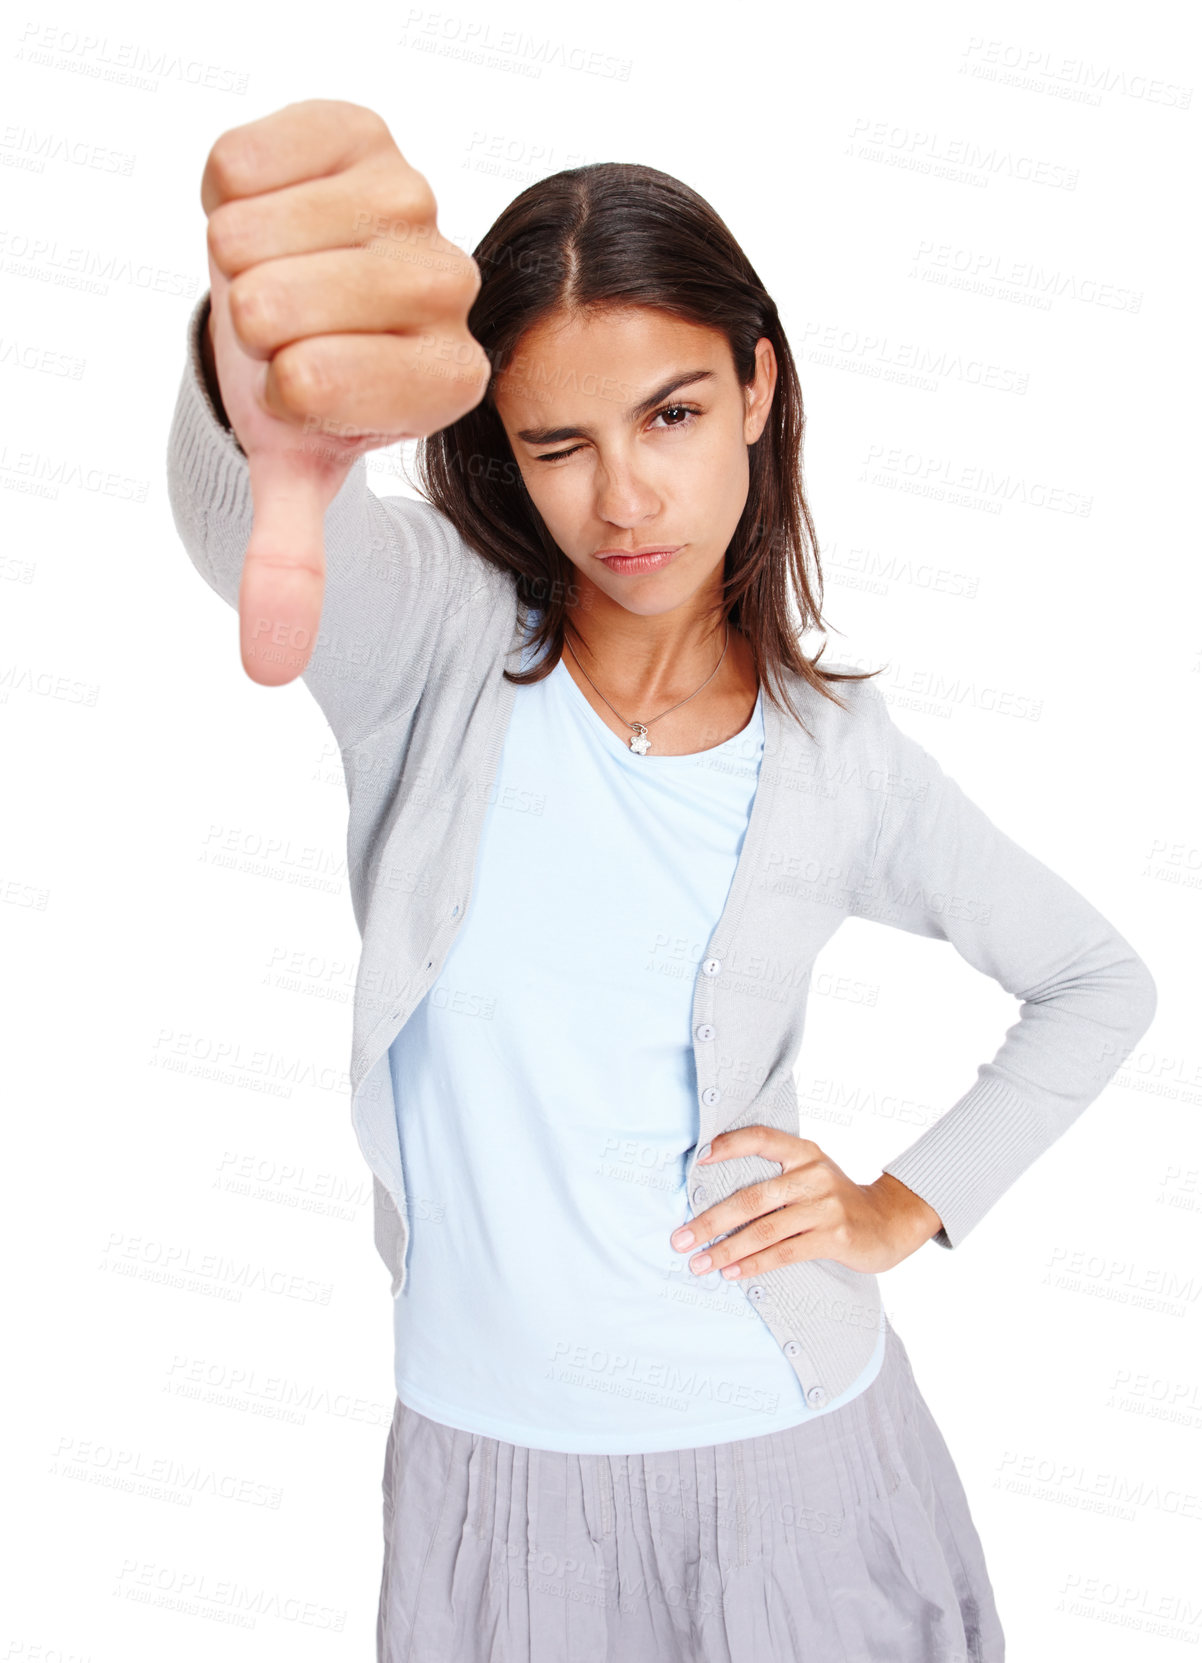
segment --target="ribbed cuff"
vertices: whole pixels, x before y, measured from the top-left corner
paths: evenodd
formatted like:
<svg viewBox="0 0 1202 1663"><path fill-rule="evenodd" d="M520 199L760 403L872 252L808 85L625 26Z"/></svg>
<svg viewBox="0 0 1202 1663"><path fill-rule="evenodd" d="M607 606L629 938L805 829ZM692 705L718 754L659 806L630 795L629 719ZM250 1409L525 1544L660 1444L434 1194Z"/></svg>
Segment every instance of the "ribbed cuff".
<svg viewBox="0 0 1202 1663"><path fill-rule="evenodd" d="M189 499L202 504L213 517L224 519L250 519L252 503L247 459L233 432L221 423L206 387L199 339L209 313L210 295L207 290L197 302L189 318L187 362L181 380L172 435L172 466Z"/></svg>
<svg viewBox="0 0 1202 1663"><path fill-rule="evenodd" d="M1018 1092L1000 1077L986 1075L908 1148L883 1167L938 1212L943 1228L932 1238L938 1245L955 1248L1047 1145L1047 1130Z"/></svg>

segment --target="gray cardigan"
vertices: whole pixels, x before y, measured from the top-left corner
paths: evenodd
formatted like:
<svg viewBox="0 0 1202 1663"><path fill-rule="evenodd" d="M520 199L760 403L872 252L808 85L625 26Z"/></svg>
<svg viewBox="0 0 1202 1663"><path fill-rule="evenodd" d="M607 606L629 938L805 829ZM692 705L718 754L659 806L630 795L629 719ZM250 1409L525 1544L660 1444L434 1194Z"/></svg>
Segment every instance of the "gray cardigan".
<svg viewBox="0 0 1202 1663"><path fill-rule="evenodd" d="M999 830L920 745L897 728L874 682L837 684L845 712L794 677L789 684L813 737L764 698L764 762L729 896L694 977L693 1025L701 1146L730 1126L761 1124L799 1131L795 1074L814 959L849 915L951 942L962 957L1021 1001L1019 1017L963 1095L885 1168L934 1207L943 1225L933 1240L951 1249L1099 1094L1151 1023L1157 992L1147 966L1114 927L1070 885ZM387 1048L436 978L470 902L478 840L516 690L501 671L518 667L520 647L514 580L479 557L430 503L372 493L360 459L325 516L327 578L319 638L304 677L340 748L349 798L348 855L351 899L362 940L353 1011L351 1120L374 1179L375 1242L398 1294L406 1282L407 1207ZM244 452L211 407L198 350L209 294L193 308L167 457L169 496L179 536L198 572L234 608L253 511ZM742 1284L815 1407L841 1394L870 1360L880 1313L879 1278L825 1259L779 1267ZM686 1188L696 1211L781 1168L757 1155L698 1169L692 1151Z"/></svg>

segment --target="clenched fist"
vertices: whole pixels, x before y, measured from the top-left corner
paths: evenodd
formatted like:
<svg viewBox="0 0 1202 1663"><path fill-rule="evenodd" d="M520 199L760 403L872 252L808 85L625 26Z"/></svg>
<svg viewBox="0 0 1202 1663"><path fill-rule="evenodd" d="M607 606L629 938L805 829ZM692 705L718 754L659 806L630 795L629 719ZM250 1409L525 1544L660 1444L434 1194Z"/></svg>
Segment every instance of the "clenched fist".
<svg viewBox="0 0 1202 1663"><path fill-rule="evenodd" d="M241 657L248 676L265 686L287 683L305 670L320 621L325 573L323 518L356 458L368 450L439 431L475 407L489 380L489 360L466 326L481 280L476 263L436 230L436 204L426 179L404 160L383 120L368 108L341 101L307 100L221 134L209 152L202 180L211 292L208 344L226 414L248 459L254 518L239 593Z"/></svg>

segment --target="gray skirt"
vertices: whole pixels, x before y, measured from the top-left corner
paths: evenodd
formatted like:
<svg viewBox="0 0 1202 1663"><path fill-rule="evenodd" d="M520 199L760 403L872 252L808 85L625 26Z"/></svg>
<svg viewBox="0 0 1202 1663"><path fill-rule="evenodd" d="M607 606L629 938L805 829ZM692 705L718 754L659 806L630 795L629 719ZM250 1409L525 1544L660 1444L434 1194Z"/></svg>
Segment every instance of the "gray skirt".
<svg viewBox="0 0 1202 1663"><path fill-rule="evenodd" d="M1005 1644L981 1545L952 1457L915 1382L905 1347L890 1324L881 1371L869 1387L846 1405L791 1429L717 1445L647 1455L571 1454L529 1449L442 1425L397 1402L388 1441L383 1485L385 1550L377 1629L379 1663L1002 1663Z"/></svg>

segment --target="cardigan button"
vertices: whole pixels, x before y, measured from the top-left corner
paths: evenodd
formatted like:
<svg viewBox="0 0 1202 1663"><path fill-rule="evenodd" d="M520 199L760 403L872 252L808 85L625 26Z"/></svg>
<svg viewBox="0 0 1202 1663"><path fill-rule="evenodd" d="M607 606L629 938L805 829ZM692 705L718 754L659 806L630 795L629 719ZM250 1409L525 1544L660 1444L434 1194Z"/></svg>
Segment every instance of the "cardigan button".
<svg viewBox="0 0 1202 1663"><path fill-rule="evenodd" d="M791 1358L800 1355L802 1348L800 1344L795 1340L789 1340L783 1347L784 1354Z"/></svg>
<svg viewBox="0 0 1202 1663"><path fill-rule="evenodd" d="M461 910L460 903L456 902L451 910L451 917L454 918L458 916Z"/></svg>
<svg viewBox="0 0 1202 1663"><path fill-rule="evenodd" d="M767 1291L762 1284L753 1284L747 1288L748 1296L753 1300L758 1302L765 1298Z"/></svg>
<svg viewBox="0 0 1202 1663"><path fill-rule="evenodd" d="M701 968L704 974L711 977L717 975L721 969L721 960L717 958L708 958L703 963Z"/></svg>
<svg viewBox="0 0 1202 1663"><path fill-rule="evenodd" d="M702 1184L695 1185L691 1193L693 1203L698 1206L704 1205L708 1193Z"/></svg>
<svg viewBox="0 0 1202 1663"><path fill-rule="evenodd" d="M812 1407L818 1408L823 1406L827 1400L827 1391L820 1385L816 1385L809 1388L805 1394L807 1403Z"/></svg>
<svg viewBox="0 0 1202 1663"><path fill-rule="evenodd" d="M706 1107L711 1107L717 1103L720 1099L722 1094L718 1088L712 1086L705 1089L701 1095L701 1101Z"/></svg>
<svg viewBox="0 0 1202 1663"><path fill-rule="evenodd" d="M706 1023L701 1025L695 1030L696 1038L700 1041L709 1041L714 1038L716 1031L715 1027L710 1024Z"/></svg>

